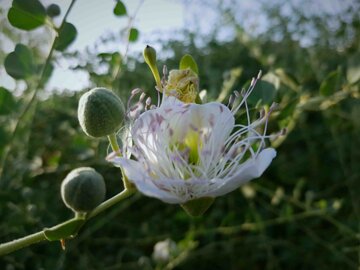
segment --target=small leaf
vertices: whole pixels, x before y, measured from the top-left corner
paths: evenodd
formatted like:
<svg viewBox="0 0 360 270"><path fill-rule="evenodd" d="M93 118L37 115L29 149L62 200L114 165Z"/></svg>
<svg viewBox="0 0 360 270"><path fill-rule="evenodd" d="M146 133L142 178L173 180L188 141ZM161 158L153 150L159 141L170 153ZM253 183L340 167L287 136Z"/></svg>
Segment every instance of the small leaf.
<svg viewBox="0 0 360 270"><path fill-rule="evenodd" d="M32 54L29 48L24 45L20 44L17 44L14 51L7 55L5 59L4 64L6 71L10 76L16 79L24 79L30 76L34 73L34 69L35 70L33 61Z"/></svg>
<svg viewBox="0 0 360 270"><path fill-rule="evenodd" d="M191 55L187 54L181 58L179 66L180 69L185 69L189 68L194 72L197 74L199 74L198 69L198 67L195 61Z"/></svg>
<svg viewBox="0 0 360 270"><path fill-rule="evenodd" d="M117 16L123 16L127 14L127 11L125 6L122 1L117 1L116 6L114 8L113 13Z"/></svg>
<svg viewBox="0 0 360 270"><path fill-rule="evenodd" d="M276 87L274 84L264 80L262 80L257 82L252 92L248 98L248 100L249 104L254 106L258 104L260 101L263 105L265 104L270 105L274 100L274 99L276 92ZM244 88L247 88L250 84L250 82L248 82L246 87Z"/></svg>
<svg viewBox="0 0 360 270"><path fill-rule="evenodd" d="M63 223L48 229L44 229L44 234L47 240L52 241L57 241L63 239L70 238L74 237L85 222L85 219L72 219Z"/></svg>
<svg viewBox="0 0 360 270"><path fill-rule="evenodd" d="M129 32L129 38L128 38L130 42L136 42L139 36L139 31L135 28L131 28Z"/></svg>
<svg viewBox="0 0 360 270"><path fill-rule="evenodd" d="M46 17L46 11L43 5L37 0L13 0L12 6L9 10L8 15L8 19L11 25L17 28L24 30L32 30L44 24Z"/></svg>
<svg viewBox="0 0 360 270"><path fill-rule="evenodd" d="M73 24L66 22L61 30L61 31L59 34L55 48L56 50L60 51L64 51L75 39L77 35L77 30Z"/></svg>
<svg viewBox="0 0 360 270"><path fill-rule="evenodd" d="M341 76L341 72L338 68L338 70L331 72L328 75L322 82L320 86L320 90L319 91L322 96L329 96L335 93L341 86L341 80L342 74Z"/></svg>
<svg viewBox="0 0 360 270"><path fill-rule="evenodd" d="M13 110L15 105L16 105L15 100L11 92L5 88L4 87L0 87L0 115L4 115L8 114Z"/></svg>

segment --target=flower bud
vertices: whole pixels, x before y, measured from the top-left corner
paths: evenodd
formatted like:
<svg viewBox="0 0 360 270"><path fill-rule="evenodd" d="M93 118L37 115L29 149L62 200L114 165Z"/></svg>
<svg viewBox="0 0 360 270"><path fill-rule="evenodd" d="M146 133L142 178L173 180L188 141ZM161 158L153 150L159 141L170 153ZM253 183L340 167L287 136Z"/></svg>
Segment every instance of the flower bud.
<svg viewBox="0 0 360 270"><path fill-rule="evenodd" d="M147 45L143 52L143 56L145 61L149 67L153 75L155 80L158 87L161 88L161 81L160 77L156 63L156 52L154 48L148 45Z"/></svg>
<svg viewBox="0 0 360 270"><path fill-rule="evenodd" d="M105 183L103 177L92 168L88 167L82 167L73 170L69 173L63 181L61 187L61 193L62 199L66 206L74 211L74 212L79 213L88 212L92 210L100 204L104 200L106 191Z"/></svg>
<svg viewBox="0 0 360 270"><path fill-rule="evenodd" d="M185 202L187 203L181 204L181 206L186 212L188 214L191 216L196 217L203 215L209 208L211 206L215 199L211 197L205 197L201 198L195 199Z"/></svg>
<svg viewBox="0 0 360 270"><path fill-rule="evenodd" d="M112 134L119 130L124 120L124 105L118 96L111 91L104 88L94 88L81 96L78 107L78 117L80 125L85 133L89 136L94 137L100 137Z"/></svg>
<svg viewBox="0 0 360 270"><path fill-rule="evenodd" d="M166 85L165 90L168 95L174 95L180 100L186 103L194 103L198 93L199 83L197 74L193 72L190 68L185 69L177 70L170 70L168 81Z"/></svg>
<svg viewBox="0 0 360 270"><path fill-rule="evenodd" d="M55 17L60 15L61 11L59 6L55 4L51 4L47 7L46 11L47 15L51 17Z"/></svg>
<svg viewBox="0 0 360 270"><path fill-rule="evenodd" d="M156 52L154 48L148 45L147 45L143 52L144 59L146 63L150 66L156 66Z"/></svg>

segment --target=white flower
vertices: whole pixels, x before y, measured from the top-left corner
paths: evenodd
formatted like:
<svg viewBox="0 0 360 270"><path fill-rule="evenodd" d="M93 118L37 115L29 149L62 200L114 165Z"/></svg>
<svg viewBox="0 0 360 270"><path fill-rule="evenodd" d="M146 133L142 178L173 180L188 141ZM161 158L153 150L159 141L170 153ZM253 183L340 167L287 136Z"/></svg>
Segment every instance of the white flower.
<svg viewBox="0 0 360 270"><path fill-rule="evenodd" d="M155 261L160 262L166 262L170 260L171 256L175 253L176 253L177 249L176 243L172 240L170 239L166 239L166 240L158 242L155 244L154 249L152 256Z"/></svg>
<svg viewBox="0 0 360 270"><path fill-rule="evenodd" d="M136 185L138 190L148 196L155 197L167 203L183 204L191 200L208 197L212 198L226 194L236 189L241 185L255 178L260 177L276 155L276 151L271 148L265 148L266 130L268 115L262 117L251 124L246 99L252 91L254 83L251 88L245 93L239 105L232 109L218 102L202 104L183 103L174 97L164 97L163 103L159 107L144 112L136 119L130 131L133 145L128 147L136 160L113 156L108 159L116 165L122 167L129 180ZM246 125L236 124L234 115L244 105L246 110L248 121ZM260 134L257 127L265 123L264 131Z"/></svg>

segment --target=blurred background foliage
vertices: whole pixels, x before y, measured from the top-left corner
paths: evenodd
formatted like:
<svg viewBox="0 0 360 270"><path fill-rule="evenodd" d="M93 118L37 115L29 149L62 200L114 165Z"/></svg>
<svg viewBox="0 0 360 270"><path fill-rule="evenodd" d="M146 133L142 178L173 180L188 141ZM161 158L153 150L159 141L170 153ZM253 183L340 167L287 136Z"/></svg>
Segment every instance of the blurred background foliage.
<svg viewBox="0 0 360 270"><path fill-rule="evenodd" d="M226 196L220 197L202 218L190 218L177 205L169 205L138 194L107 211L88 223L77 238L67 241L66 251L62 251L59 243L41 243L0 258L0 269L281 269L359 269L360 255L360 104L359 96L360 76L360 4L356 1L346 1L333 13L321 9L320 1L259 1L257 11L251 15L266 22L262 32L247 26L237 7L238 0L228 1L198 1L197 6L205 5L218 15L209 34L203 35L190 31L184 31L165 41L152 41L163 48L158 52L160 68L165 63L169 69L177 68L179 60L185 53L191 54L197 62L200 70L200 87L207 90L206 100L218 100L226 103L231 92L246 87L259 70L263 71L263 79L257 86L250 101L253 108L267 106L275 100L280 108L272 115L270 127L272 133L286 127L286 135L270 143L278 150L278 156L263 176ZM67 49L78 34L75 26L65 20L56 26L51 19L60 13L56 6L48 7L36 0L14 0L9 10L0 8L1 31L0 48L1 69L17 80L15 89L0 88L0 150L1 160L0 175L0 242L8 241L56 224L70 217L71 213L61 202L59 189L62 179L70 170L80 166L92 166L106 178L108 198L122 191L121 177L118 170L105 161L108 145L107 140L91 140L81 131L77 119L77 102L82 92L43 90L58 61L71 61L73 70L81 70L89 74L89 88L99 86L111 88L126 102L132 89L140 87L156 99L152 76L141 57L141 51L127 56L117 51L73 51ZM140 30L130 25L120 33L127 35L129 44L139 41ZM125 3L118 1L114 6L114 16L128 16ZM9 54L4 49L5 39L17 44ZM45 42L52 39L56 31L58 35L50 54ZM217 37L225 28L232 33L222 40ZM156 243L166 255L162 257L153 250ZM40 33L26 32L35 29L45 29ZM200 12L195 10L199 20L205 20ZM114 42L110 39L101 39L101 43Z"/></svg>

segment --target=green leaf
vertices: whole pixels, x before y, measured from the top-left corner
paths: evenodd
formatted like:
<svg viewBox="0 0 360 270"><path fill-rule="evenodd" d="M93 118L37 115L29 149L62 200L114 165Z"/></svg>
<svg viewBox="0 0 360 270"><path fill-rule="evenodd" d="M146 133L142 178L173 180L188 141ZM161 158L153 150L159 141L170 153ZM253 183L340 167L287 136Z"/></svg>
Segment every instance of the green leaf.
<svg viewBox="0 0 360 270"><path fill-rule="evenodd" d="M11 25L17 28L24 30L32 30L44 24L46 17L46 11L43 5L37 0L13 0L12 6L9 10L8 15L8 19Z"/></svg>
<svg viewBox="0 0 360 270"><path fill-rule="evenodd" d="M139 31L135 28L131 28L129 34L129 38L128 38L130 42L136 42L139 36Z"/></svg>
<svg viewBox="0 0 360 270"><path fill-rule="evenodd" d="M275 98L276 89L274 85L266 81L258 81L254 89L250 95L248 99L249 104L253 105L254 106L258 104L259 102L264 105L265 104L269 105L273 102L274 96ZM250 83L247 84L250 85Z"/></svg>
<svg viewBox="0 0 360 270"><path fill-rule="evenodd" d="M117 1L116 6L114 8L113 13L117 16L123 16L127 14L127 11L125 6L122 1Z"/></svg>
<svg viewBox="0 0 360 270"><path fill-rule="evenodd" d="M319 93L320 91L320 95L325 96L329 96L336 92L341 86L341 77L342 75L340 70L339 69L335 71L329 73L325 79L321 82Z"/></svg>
<svg viewBox="0 0 360 270"><path fill-rule="evenodd" d="M347 72L346 76L349 83L353 84L359 81L360 79L360 54L356 54L349 57L348 56L347 67Z"/></svg>
<svg viewBox="0 0 360 270"><path fill-rule="evenodd" d="M187 54L181 58L179 66L180 69L185 69L189 68L194 72L197 74L199 74L198 69L198 67L195 61L191 55Z"/></svg>
<svg viewBox="0 0 360 270"><path fill-rule="evenodd" d="M64 51L75 39L77 35L77 30L73 24L66 22L61 30L59 34L55 48L56 50L60 51Z"/></svg>
<svg viewBox="0 0 360 270"><path fill-rule="evenodd" d="M35 67L34 66L32 54L29 48L24 45L20 44L17 44L14 51L7 55L4 62L5 69L8 74L15 79L25 79L34 74Z"/></svg>
<svg viewBox="0 0 360 270"><path fill-rule="evenodd" d="M63 239L70 238L74 237L85 222L85 219L76 219L76 218L67 221L63 223L48 229L44 229L44 234L47 240L51 241L55 241Z"/></svg>
<svg viewBox="0 0 360 270"><path fill-rule="evenodd" d="M5 88L4 87L0 87L0 115L5 115L10 113L14 108L16 104L15 100L11 92Z"/></svg>

